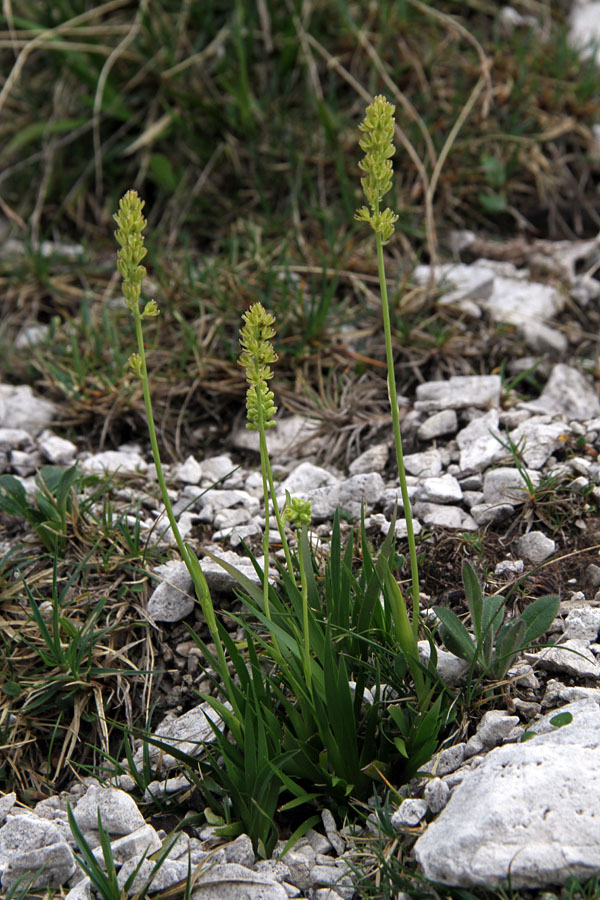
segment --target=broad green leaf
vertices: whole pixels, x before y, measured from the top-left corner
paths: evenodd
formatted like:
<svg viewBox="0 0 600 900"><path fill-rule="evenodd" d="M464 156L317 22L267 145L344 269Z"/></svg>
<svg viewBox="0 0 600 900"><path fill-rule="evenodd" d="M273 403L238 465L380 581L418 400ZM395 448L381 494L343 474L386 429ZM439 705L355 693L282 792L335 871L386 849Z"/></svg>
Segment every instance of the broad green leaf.
<svg viewBox="0 0 600 900"><path fill-rule="evenodd" d="M0 690L7 696L15 698L19 696L21 692L21 686L15 682L11 681L7 681L0 685Z"/></svg>
<svg viewBox="0 0 600 900"><path fill-rule="evenodd" d="M174 191L178 183L178 178L169 159L163 153L155 153L150 156L150 170L156 184L162 189L170 192Z"/></svg>
<svg viewBox="0 0 600 900"><path fill-rule="evenodd" d="M525 647L546 632L552 623L558 612L560 600L558 596L554 595L545 595L535 600L524 609L520 617L526 622L526 629L523 638L523 642L522 646Z"/></svg>
<svg viewBox="0 0 600 900"><path fill-rule="evenodd" d="M442 624L440 630L440 635L447 650L453 653L457 656L465 660L471 665L475 659L476 653L476 647L466 628L454 612L444 607L434 607L434 611Z"/></svg>
<svg viewBox="0 0 600 900"><path fill-rule="evenodd" d="M508 205L506 195L493 192L489 192L485 193L481 192L478 195L479 202L484 211L493 214L498 214L506 211Z"/></svg>
<svg viewBox="0 0 600 900"><path fill-rule="evenodd" d="M557 728L563 727L573 721L573 715L569 712L564 712L556 715L550 719L550 724Z"/></svg>
<svg viewBox="0 0 600 900"><path fill-rule="evenodd" d="M12 475L5 474L0 476L0 509L10 515L21 516L27 517L30 508L27 499L26 490L20 481Z"/></svg>

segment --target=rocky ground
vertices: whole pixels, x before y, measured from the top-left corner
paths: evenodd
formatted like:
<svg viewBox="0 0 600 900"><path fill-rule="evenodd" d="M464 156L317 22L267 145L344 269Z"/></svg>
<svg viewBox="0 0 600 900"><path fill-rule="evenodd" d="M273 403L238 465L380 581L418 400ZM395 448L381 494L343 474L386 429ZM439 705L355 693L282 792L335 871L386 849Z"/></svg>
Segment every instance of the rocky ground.
<svg viewBox="0 0 600 900"><path fill-rule="evenodd" d="M600 287L590 274L600 257L599 241L529 243L519 265L489 258L414 272L415 282L437 281L442 303L468 323L486 318L510 330L516 351L503 375L488 371L482 358L480 375L455 375L418 385L414 396L401 398L409 486L423 568L422 614L439 604L465 611L456 578L463 557L485 562L487 590L508 592L512 615L532 597L553 591L560 595L561 607L548 637L553 646L529 650L517 660L493 708L469 718L455 740L427 765L428 774L403 789L404 802L394 804L391 825L426 877L451 886L553 891L571 875L583 881L600 872L600 742L600 642L600 583L598 505L600 497L600 409L593 361L573 356L572 346L582 347L593 329ZM98 810L107 829L122 885L143 856L157 852L173 817L146 819L128 792L136 786L123 760L123 773L110 783L79 776L65 791L25 807L11 793L0 798L0 869L3 892L10 891L23 873L44 867L35 884L60 886L68 900L87 900L94 892L73 858L74 841L67 819L67 800L72 804L76 823L99 855ZM190 866L199 867L192 897L279 900L288 897L333 900L358 896L351 867L357 860L357 836L338 828L330 812L322 811L322 827L309 831L282 860L256 860L247 836L223 846L209 826L188 828L171 848L154 885L164 890L183 881ZM183 535L196 546L212 591L224 608L233 606L232 579L206 553L222 556L255 579L241 547L244 540L259 553L264 515L254 436L241 427L233 431L226 451L198 459L193 454L167 472ZM387 532L399 489L391 461L392 439L385 420L368 447L345 466L326 464L328 438L314 421L286 414L270 434L270 448L282 498L287 491L312 501L314 535L326 546L335 509L356 523L364 507L366 531L374 541ZM18 475L27 490L34 489L33 473L42 464L71 465L76 459L85 473L118 472L120 497L139 512L131 518L153 540L169 542L146 441L109 451L84 453L61 436L54 406L23 387L0 385L0 457L3 472ZM212 734L196 691L211 689L184 623L204 629L184 565L175 560L154 570L157 583L143 612L153 631L155 673L151 685L155 733L194 754ZM163 754L157 770L161 778L146 786L147 800L194 794L173 758ZM439 648L438 666L446 682L460 686L466 664ZM25 534L14 517L2 517L3 553ZM144 861L130 891L142 885L153 864ZM395 522L399 549L404 547L405 521ZM456 236L461 248L477 244L472 235ZM377 830L373 820L361 839ZM141 742L135 762L144 763Z"/></svg>

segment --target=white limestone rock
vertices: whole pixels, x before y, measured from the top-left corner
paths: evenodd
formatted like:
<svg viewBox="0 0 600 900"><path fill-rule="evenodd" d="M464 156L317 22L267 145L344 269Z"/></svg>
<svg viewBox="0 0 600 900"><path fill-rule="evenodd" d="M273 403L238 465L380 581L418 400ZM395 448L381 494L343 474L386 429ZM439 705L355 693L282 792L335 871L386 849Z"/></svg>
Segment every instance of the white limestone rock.
<svg viewBox="0 0 600 900"><path fill-rule="evenodd" d="M17 386L0 384L0 428L22 429L31 435L36 436L53 421L57 414L57 410L54 404L42 398L35 396L30 386Z"/></svg>
<svg viewBox="0 0 600 900"><path fill-rule="evenodd" d="M584 421L600 414L600 402L592 386L583 374L578 370L564 364L555 365L543 391L538 399L520 404L521 407L535 413L549 414L553 416L563 416L580 421Z"/></svg>
<svg viewBox="0 0 600 900"><path fill-rule="evenodd" d="M206 485L213 484L229 476L234 479L237 474L236 466L228 454L220 454L213 457L209 457L203 460L201 464L202 476L202 483ZM225 484L231 484L229 477Z"/></svg>
<svg viewBox="0 0 600 900"><path fill-rule="evenodd" d="M400 806L393 814L391 818L391 826L398 829L417 826L426 815L428 810L428 805L425 800L416 798L408 798L402 802Z"/></svg>
<svg viewBox="0 0 600 900"><path fill-rule="evenodd" d="M493 409L482 415L472 420L469 424L459 431L456 438L460 451L459 464L461 471L473 470L480 472L505 456L506 452L495 436L499 434L499 418L497 410Z"/></svg>
<svg viewBox="0 0 600 900"><path fill-rule="evenodd" d="M225 863L212 866L201 872L194 884L192 895L192 900L238 900L242 897L246 900L288 900L288 896L283 886L277 882L249 868L233 863Z"/></svg>
<svg viewBox="0 0 600 900"><path fill-rule="evenodd" d="M477 523L472 516L460 507L454 506L423 502L417 502L414 506L414 512L424 524L437 526L455 530L470 531L474 531L478 529Z"/></svg>
<svg viewBox="0 0 600 900"><path fill-rule="evenodd" d="M325 486L306 492L303 498L311 501L312 518L314 522L324 521L332 518L337 508L344 511L354 520L359 520L363 506L368 509L377 503L383 494L384 484L382 477L377 473L356 475L339 483Z"/></svg>
<svg viewBox="0 0 600 900"><path fill-rule="evenodd" d="M469 664L453 654L440 648L437 648L437 665L436 669L443 681L450 686L454 686L462 683L469 669ZM421 663L425 666L429 664L431 649L428 640L422 640L418 642L418 650Z"/></svg>
<svg viewBox="0 0 600 900"><path fill-rule="evenodd" d="M248 558L233 551L224 550L221 545L215 544L203 547L206 553L210 552L215 559L208 556L203 557L201 561L201 567L211 592L226 592L232 590L237 584L235 578L217 561L220 560L236 569L255 584L259 584L260 580L253 566ZM261 566L264 566L264 557L258 557L257 560Z"/></svg>
<svg viewBox="0 0 600 900"><path fill-rule="evenodd" d="M34 443L31 434L23 428L0 427L0 451L12 451L16 449L22 449L30 450L34 449Z"/></svg>
<svg viewBox="0 0 600 900"><path fill-rule="evenodd" d="M127 880L137 868L138 870L128 890L128 896L135 894L141 890L151 878L149 892L162 891L172 888L176 884L180 882L184 884L188 875L188 862L166 858L158 868L155 861L145 859L140 863L140 856L128 860L122 865L117 875L117 883L122 890Z"/></svg>
<svg viewBox="0 0 600 900"><path fill-rule="evenodd" d="M450 789L446 782L439 777L435 777L427 781L423 793L423 799L426 803L429 811L434 815L438 815L447 804L450 794Z"/></svg>
<svg viewBox="0 0 600 900"><path fill-rule="evenodd" d="M319 424L312 420L299 416L294 415L286 417L277 417L275 427L269 430L268 436L269 450L272 458L279 457L295 458L308 456L318 451L323 444L323 438L318 435ZM233 443L236 448L253 450L259 453L259 439L258 432L248 430L244 426L233 435Z"/></svg>
<svg viewBox="0 0 600 900"><path fill-rule="evenodd" d="M170 561L164 565L159 566L154 570L163 580L154 590L148 602L147 613L154 621L177 622L184 618L192 612L196 603L192 579L185 564L181 562Z"/></svg>
<svg viewBox="0 0 600 900"><path fill-rule="evenodd" d="M442 471L442 459L440 451L435 449L424 451L407 455L403 458L406 471L412 475L418 476L422 478L429 477L436 477L440 475Z"/></svg>
<svg viewBox="0 0 600 900"><path fill-rule="evenodd" d="M441 410L428 417L419 427L417 431L418 438L423 441L430 440L449 434L453 434L457 431L458 425L458 421L456 413L454 409Z"/></svg>
<svg viewBox="0 0 600 900"><path fill-rule="evenodd" d="M7 794L2 794L0 797L0 827L4 824L9 814L15 805L16 801L16 794L14 791Z"/></svg>
<svg viewBox="0 0 600 900"><path fill-rule="evenodd" d="M61 831L54 823L37 817L33 814L11 815L0 829L0 882L3 890L7 891L16 884L23 875L30 874L34 876L31 887L58 887L66 883L76 870L76 866L74 856Z"/></svg>
<svg viewBox="0 0 600 900"><path fill-rule="evenodd" d="M525 657L529 662L537 664L540 668L553 672L562 672L575 677L600 678L600 666L595 656L588 647L588 641L569 639L557 646L545 648L536 652L526 652Z"/></svg>
<svg viewBox="0 0 600 900"><path fill-rule="evenodd" d="M541 468L553 452L561 446L561 437L572 430L563 422L551 422L549 416L534 416L520 424L517 428L510 432L510 438L519 449L522 460L527 467L536 470Z"/></svg>
<svg viewBox="0 0 600 900"><path fill-rule="evenodd" d="M202 466L192 454L186 458L184 462L176 467L174 474L175 478L187 484L195 485L199 484L202 476Z"/></svg>
<svg viewBox="0 0 600 900"><path fill-rule="evenodd" d="M426 877L452 886L479 887L544 888L551 884L563 884L570 875L584 881L600 871L597 848L600 844L600 819L597 815L600 798L600 708L592 701L584 701L577 710L572 703L573 723L521 743L511 744L491 750L474 770L469 771L453 792L448 804L415 844L415 855Z"/></svg>
<svg viewBox="0 0 600 900"><path fill-rule="evenodd" d="M458 481L453 475L446 473L438 477L424 478L417 494L419 500L443 504L460 502L463 498L463 493Z"/></svg>
<svg viewBox="0 0 600 900"><path fill-rule="evenodd" d="M569 612L565 621L565 637L570 639L581 640L590 643L597 641L600 628L600 608L588 606L573 609Z"/></svg>
<svg viewBox="0 0 600 900"><path fill-rule="evenodd" d="M501 394L501 380L499 375L486 375L482 376L453 376L446 381L431 381L417 386L416 393L415 409L425 412L434 412L438 410L475 408L488 410L499 407Z"/></svg>
<svg viewBox="0 0 600 900"><path fill-rule="evenodd" d="M419 265L413 270L412 277L418 284L426 284L431 280L433 268L433 276L437 283L438 288L443 291L440 304L457 305L463 309L465 301L478 301L488 299L492 294L495 272L484 262L480 261L469 265L460 263L442 265L434 268L428 265ZM471 304L465 310L471 311Z"/></svg>
<svg viewBox="0 0 600 900"><path fill-rule="evenodd" d="M145 852L147 857L162 847L162 843L155 829L149 824L145 824L129 834L111 841L111 851L114 862L118 866L132 859L139 859ZM92 852L98 862L102 863L104 859L102 847L98 847Z"/></svg>
<svg viewBox="0 0 600 900"><path fill-rule="evenodd" d="M202 752L203 744L213 742L215 738L209 719L220 728L223 724L221 718L212 708L208 702L204 702L178 717L167 716L152 734L164 744L175 747L181 751L192 756L199 756ZM148 750L151 763L155 765L160 760L161 769L167 771L177 765L177 760L162 748L149 743ZM136 748L133 759L137 768L141 768L143 761L143 746Z"/></svg>
<svg viewBox="0 0 600 900"><path fill-rule="evenodd" d="M278 498L284 503L287 491L292 497L296 496L304 498L313 490L321 487L334 485L339 483L339 479L327 470L308 462L302 462L293 469L277 488Z"/></svg>
<svg viewBox="0 0 600 900"><path fill-rule="evenodd" d="M68 891L64 900L93 900L92 896L91 883L90 877L86 876Z"/></svg>
<svg viewBox="0 0 600 900"><path fill-rule="evenodd" d="M389 447L387 443L380 443L370 447L356 458L349 466L349 475L367 474L373 472L383 472L387 463L389 455Z"/></svg>
<svg viewBox="0 0 600 900"><path fill-rule="evenodd" d="M148 464L138 451L134 450L120 450L114 451L110 450L94 454L82 460L80 465L83 471L94 473L110 473L119 472L125 474L145 473L148 469Z"/></svg>
<svg viewBox="0 0 600 900"><path fill-rule="evenodd" d="M517 467L503 466L488 471L485 475L483 485L484 502L490 504L509 504L515 506L524 502L527 498L527 483ZM536 470L525 470L525 474L536 488L541 480L541 473Z"/></svg>
<svg viewBox="0 0 600 900"><path fill-rule="evenodd" d="M600 705L600 687L572 686L565 685L556 679L551 679L547 682L542 704L542 708L551 708L578 701L591 699Z"/></svg>
<svg viewBox="0 0 600 900"><path fill-rule="evenodd" d="M569 43L578 50L579 54L582 58L597 57L597 49L600 44L600 2L590 2L590 0L576 0L572 5L569 21Z"/></svg>
<svg viewBox="0 0 600 900"><path fill-rule="evenodd" d="M539 564L545 560L554 553L556 549L556 542L539 531L531 531L518 538L516 544L517 552L527 560L535 565Z"/></svg>
<svg viewBox="0 0 600 900"><path fill-rule="evenodd" d="M72 442L58 436L49 429L45 429L39 436L37 440L38 447L46 458L51 464L68 466L72 464L78 447Z"/></svg>
<svg viewBox="0 0 600 900"><path fill-rule="evenodd" d="M471 757L483 751L487 751L509 739L515 739L520 732L514 730L519 728L520 720L518 716L511 716L504 710L490 710L482 717L474 736L468 740L465 749L465 758Z"/></svg>
<svg viewBox="0 0 600 900"><path fill-rule="evenodd" d="M27 883L30 888L41 887L47 888L63 886L76 871L76 863L71 848L64 840L12 855L8 864L1 875L1 888L8 890L20 882L22 886ZM34 875L29 882L29 877L34 873L39 873Z"/></svg>
<svg viewBox="0 0 600 900"><path fill-rule="evenodd" d="M121 790L113 788L102 788L92 784L77 803L73 811L74 817L81 830L94 831L98 829L98 815L100 815L103 827L110 835L129 835L146 824L134 800L128 794Z"/></svg>
<svg viewBox="0 0 600 900"><path fill-rule="evenodd" d="M217 512L238 506L245 508L253 514L259 511L259 500L254 496L242 489L220 489L216 488L205 492L198 496L195 504L201 511L200 518L204 521L212 521Z"/></svg>

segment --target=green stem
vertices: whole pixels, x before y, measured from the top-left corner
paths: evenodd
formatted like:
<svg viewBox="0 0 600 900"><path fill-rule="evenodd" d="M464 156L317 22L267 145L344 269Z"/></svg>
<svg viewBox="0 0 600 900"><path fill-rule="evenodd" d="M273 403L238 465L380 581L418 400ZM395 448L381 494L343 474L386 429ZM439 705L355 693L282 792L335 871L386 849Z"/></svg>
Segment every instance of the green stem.
<svg viewBox="0 0 600 900"><path fill-rule="evenodd" d="M290 577L294 580L294 572L291 554L285 532L283 520L281 515L276 497L275 489L266 440L265 432L262 420L262 411L259 406L259 430L261 463L264 467L269 489L269 493L274 515L277 523L278 530L280 535ZM265 517L268 521L269 513L268 501L265 506Z"/></svg>
<svg viewBox="0 0 600 900"><path fill-rule="evenodd" d="M197 559L191 560L191 550L183 541L173 511L164 477L157 438L150 394L141 316L138 308L133 310L138 350L141 362L141 378L149 436L160 490L168 520L179 551L192 578L197 596L201 606L218 653L220 663L223 669L222 678L228 673L226 660L207 583L202 573Z"/></svg>
<svg viewBox="0 0 600 900"><path fill-rule="evenodd" d="M310 662L310 639L309 628L308 605L308 588L305 571L302 545L302 541L307 526L303 526L301 531L298 535L298 545L297 550L301 584L301 590L303 614L304 648L304 659L305 677L309 693L312 689L312 676Z"/></svg>
<svg viewBox="0 0 600 900"><path fill-rule="evenodd" d="M418 632L419 606L419 578L417 558L411 507L408 492L403 454L393 355L391 327L383 251L383 242L380 234L376 232L376 242L383 317L388 377L388 391L391 410L397 465L401 491L404 515L406 523L411 573L413 609L412 618L412 627L415 638Z"/></svg>

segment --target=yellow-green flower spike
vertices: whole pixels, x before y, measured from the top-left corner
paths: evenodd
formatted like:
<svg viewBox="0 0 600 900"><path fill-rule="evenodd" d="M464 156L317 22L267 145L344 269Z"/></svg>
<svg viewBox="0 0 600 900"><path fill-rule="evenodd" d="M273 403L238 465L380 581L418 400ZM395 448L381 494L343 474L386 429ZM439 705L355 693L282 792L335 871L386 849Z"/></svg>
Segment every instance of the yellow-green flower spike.
<svg viewBox="0 0 600 900"><path fill-rule="evenodd" d="M275 363L278 359L270 340L276 335L273 326L275 318L265 310L261 303L257 301L242 317L244 322L240 334L240 344L242 349L238 363L246 370L246 379L249 385L247 393L247 428L251 430L260 430L261 426L265 429L274 427L277 408L273 403L274 395L268 388L267 381L274 377L270 365Z"/></svg>
<svg viewBox="0 0 600 900"><path fill-rule="evenodd" d="M385 243L392 236L398 216L389 208L380 212L379 205L382 199L391 189L393 170L391 158L395 152L393 141L395 122L394 116L395 108L387 99L379 94L367 108L364 120L359 126L364 135L358 143L366 155L359 163L359 167L366 175L360 180L370 209L365 205L355 212L355 220L368 222L375 232L379 234Z"/></svg>
<svg viewBox="0 0 600 900"><path fill-rule="evenodd" d="M311 522L311 501L301 499L297 497L292 497L286 490L286 504L284 516L291 524L296 527L309 526Z"/></svg>
<svg viewBox="0 0 600 900"><path fill-rule="evenodd" d="M139 197L136 191L129 190L119 202L119 212L113 216L118 227L115 233L115 237L121 248L117 254L117 268L123 279L122 291L127 307L133 312L139 311L139 302L142 280L146 273L146 269L141 263L147 252L144 244L143 231L147 223L142 214L144 203ZM158 315L158 308L153 300L145 306L144 316Z"/></svg>

